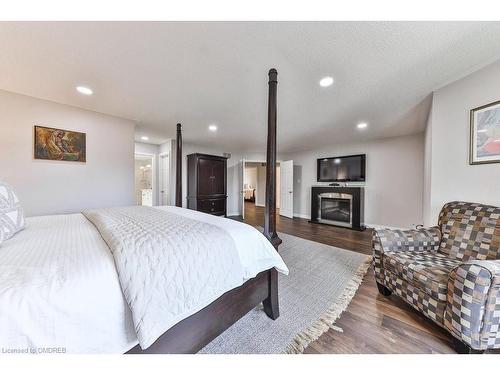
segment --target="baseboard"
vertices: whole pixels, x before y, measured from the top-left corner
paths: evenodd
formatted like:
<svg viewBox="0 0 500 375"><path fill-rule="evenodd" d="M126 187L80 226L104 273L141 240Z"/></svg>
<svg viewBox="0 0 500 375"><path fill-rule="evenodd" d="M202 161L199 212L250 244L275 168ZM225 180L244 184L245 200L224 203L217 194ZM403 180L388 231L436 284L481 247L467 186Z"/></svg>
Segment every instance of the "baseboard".
<svg viewBox="0 0 500 375"><path fill-rule="evenodd" d="M226 217L227 216L241 216L241 213L240 212L236 212L234 213L227 213Z"/></svg>
<svg viewBox="0 0 500 375"><path fill-rule="evenodd" d="M366 223L365 225L367 228L380 229L384 229L401 230L405 230L410 228L408 228L396 227L384 225L374 224L370 224ZM293 216L296 217L305 219L309 220L311 219L310 215L303 214L299 213L294 213Z"/></svg>
<svg viewBox="0 0 500 375"><path fill-rule="evenodd" d="M309 220L311 219L310 215L303 214L297 213L293 213L293 216L296 217L297 217Z"/></svg>
<svg viewBox="0 0 500 375"><path fill-rule="evenodd" d="M399 230L403 230L412 229L410 228L406 228L389 226L385 225L371 224L365 223L365 226L368 228L377 229L375 230L384 229Z"/></svg>
<svg viewBox="0 0 500 375"><path fill-rule="evenodd" d="M259 204L255 203L255 206L258 207L265 207L265 205L263 204Z"/></svg>

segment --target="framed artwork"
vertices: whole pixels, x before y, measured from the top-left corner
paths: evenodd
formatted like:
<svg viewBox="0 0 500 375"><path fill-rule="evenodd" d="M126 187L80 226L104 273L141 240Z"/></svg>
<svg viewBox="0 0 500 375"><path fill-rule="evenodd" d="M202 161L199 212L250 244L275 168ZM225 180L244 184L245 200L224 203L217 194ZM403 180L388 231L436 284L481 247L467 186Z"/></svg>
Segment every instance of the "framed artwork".
<svg viewBox="0 0 500 375"><path fill-rule="evenodd" d="M500 163L500 101L498 101L470 110L470 164L496 163Z"/></svg>
<svg viewBox="0 0 500 375"><path fill-rule="evenodd" d="M86 134L78 132L39 126L34 126L34 159L67 161L86 162Z"/></svg>

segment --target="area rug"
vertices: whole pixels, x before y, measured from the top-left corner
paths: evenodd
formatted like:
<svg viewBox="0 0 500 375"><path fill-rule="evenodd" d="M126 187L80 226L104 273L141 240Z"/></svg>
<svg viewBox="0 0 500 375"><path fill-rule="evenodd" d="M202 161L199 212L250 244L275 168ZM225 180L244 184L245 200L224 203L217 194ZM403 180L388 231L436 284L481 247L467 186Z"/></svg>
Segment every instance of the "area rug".
<svg viewBox="0 0 500 375"><path fill-rule="evenodd" d="M309 344L314 341L331 327L335 328L333 323L347 307L354 295L370 265L371 257L354 252L307 240L294 236L281 233L279 235L283 242L279 249L282 256L290 271L289 276L279 275L279 291L280 317L275 321L268 318L260 306L250 312L199 352L207 354L261 354L302 353Z"/></svg>

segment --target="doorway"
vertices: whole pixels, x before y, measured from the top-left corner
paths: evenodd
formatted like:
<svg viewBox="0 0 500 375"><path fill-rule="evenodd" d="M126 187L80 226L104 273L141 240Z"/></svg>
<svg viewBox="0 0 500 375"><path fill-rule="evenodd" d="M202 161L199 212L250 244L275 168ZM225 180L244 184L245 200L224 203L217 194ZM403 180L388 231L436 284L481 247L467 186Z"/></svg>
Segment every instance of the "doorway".
<svg viewBox="0 0 500 375"><path fill-rule="evenodd" d="M155 179L153 171L155 170L154 161L154 155L146 154L135 154L135 200L137 205L148 206L153 206L154 202L154 187Z"/></svg>
<svg viewBox="0 0 500 375"><path fill-rule="evenodd" d="M265 207L266 177L266 162L258 161L250 161L242 160L242 181L243 185L241 191L242 195L241 204L241 211L244 219L244 214L245 206ZM282 215L289 217L293 217L293 161L288 161L282 162L278 161L276 171L276 202L277 212ZM286 177L286 187L282 185L283 180L283 176ZM285 165L287 171L282 170ZM291 197L291 204L289 201L288 197ZM291 172L288 170L291 165ZM283 198L287 198L285 203Z"/></svg>

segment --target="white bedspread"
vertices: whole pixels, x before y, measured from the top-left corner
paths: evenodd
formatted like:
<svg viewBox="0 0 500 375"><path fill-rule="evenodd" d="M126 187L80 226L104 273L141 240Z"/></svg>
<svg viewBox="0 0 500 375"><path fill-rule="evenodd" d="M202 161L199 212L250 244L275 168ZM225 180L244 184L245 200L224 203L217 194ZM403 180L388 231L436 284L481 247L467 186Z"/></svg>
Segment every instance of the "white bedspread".
<svg viewBox="0 0 500 375"><path fill-rule="evenodd" d="M274 267L279 271L287 273L288 271L282 260L272 246L264 239L254 244L257 250L244 251L240 254L236 242L247 240L231 236L226 227L232 223L225 218L219 225L213 225L214 217L203 214L193 215L182 210L169 208L160 209L141 206L83 211L84 215L95 225L110 248L114 258L123 292L131 310L135 328L141 348L145 349L155 342L158 337L178 322L202 309L226 292L241 285L244 281L258 272ZM253 227L245 227L245 231L254 231ZM259 233L256 238L264 238ZM241 223L234 226L241 227Z"/></svg>
<svg viewBox="0 0 500 375"><path fill-rule="evenodd" d="M96 228L81 214L28 218L26 229L0 246L0 349L32 349L36 352L43 352L44 348L63 348L68 353L122 353L136 345L138 341L130 309L122 293L112 254ZM238 277L228 277L234 285L225 291L234 288L263 270L276 266L282 272L288 273L287 268L266 239L254 228L242 223L174 207L160 207L153 210L169 212L209 224L222 230L233 240L238 260L233 260ZM160 324L167 322L161 329L165 329L207 305L217 298L222 288L212 295L212 300L205 299L169 320L162 320ZM191 272L183 282L187 283L201 275ZM183 265L179 263L177 272L182 271Z"/></svg>
<svg viewBox="0 0 500 375"><path fill-rule="evenodd" d="M0 246L0 353L15 349L43 352L47 348L60 348L68 353L123 353L137 344L137 339L132 322L131 313L121 291L113 258L107 246L94 226L82 214L30 217L26 221L26 228Z"/></svg>

